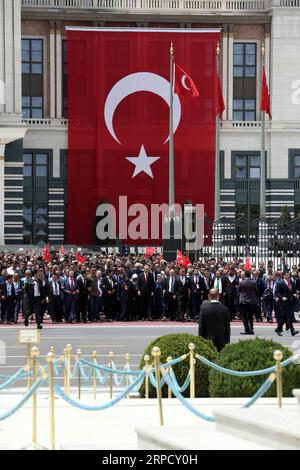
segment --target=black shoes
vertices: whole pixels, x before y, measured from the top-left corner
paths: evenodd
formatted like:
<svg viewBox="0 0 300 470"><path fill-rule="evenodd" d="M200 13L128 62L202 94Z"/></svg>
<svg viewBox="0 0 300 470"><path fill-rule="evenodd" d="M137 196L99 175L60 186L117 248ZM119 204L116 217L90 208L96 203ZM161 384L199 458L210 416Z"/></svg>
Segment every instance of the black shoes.
<svg viewBox="0 0 300 470"><path fill-rule="evenodd" d="M292 332L291 330L291 335L294 336L298 334L300 332L297 330L293 330Z"/></svg>
<svg viewBox="0 0 300 470"><path fill-rule="evenodd" d="M276 332L278 336L282 336L282 332L277 328L276 327L275 332Z"/></svg>
<svg viewBox="0 0 300 470"><path fill-rule="evenodd" d="M43 327L40 323L38 326L37 324L37 329L42 329Z"/></svg>

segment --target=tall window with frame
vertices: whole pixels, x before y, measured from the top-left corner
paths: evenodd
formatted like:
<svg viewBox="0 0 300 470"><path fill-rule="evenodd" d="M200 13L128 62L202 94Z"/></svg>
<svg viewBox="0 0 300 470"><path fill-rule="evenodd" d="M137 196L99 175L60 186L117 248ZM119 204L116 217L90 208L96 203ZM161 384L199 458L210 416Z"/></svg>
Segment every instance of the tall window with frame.
<svg viewBox="0 0 300 470"><path fill-rule="evenodd" d="M233 51L233 119L239 121L254 121L256 118L256 96L257 74L257 67L256 63L257 59L257 47L256 43L241 43L239 42L234 44Z"/></svg>
<svg viewBox="0 0 300 470"><path fill-rule="evenodd" d="M44 244L48 239L48 160L49 156L48 153L37 150L38 151L24 151L23 156L24 170L23 168L24 184L23 226L23 240L24 244Z"/></svg>
<svg viewBox="0 0 300 470"><path fill-rule="evenodd" d="M22 52L22 114L23 118L37 118L35 119L43 118L44 113L43 110L44 106L43 77L43 39L27 39L23 38L21 42Z"/></svg>

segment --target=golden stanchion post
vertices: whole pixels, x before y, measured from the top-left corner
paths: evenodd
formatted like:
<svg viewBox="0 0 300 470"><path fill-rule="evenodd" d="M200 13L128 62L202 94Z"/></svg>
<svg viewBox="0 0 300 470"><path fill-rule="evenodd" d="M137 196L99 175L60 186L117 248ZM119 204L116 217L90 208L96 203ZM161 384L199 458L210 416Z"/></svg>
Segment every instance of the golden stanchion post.
<svg viewBox="0 0 300 470"><path fill-rule="evenodd" d="M79 350L78 348L76 358L78 365L78 369L77 367L78 373L78 398L80 401L81 397L81 372L79 366L81 356L82 352L80 348Z"/></svg>
<svg viewBox="0 0 300 470"><path fill-rule="evenodd" d="M31 354L30 347L30 343L27 343L27 369L28 373L27 378L27 391L30 387L30 372L31 360L30 356Z"/></svg>
<svg viewBox="0 0 300 470"><path fill-rule="evenodd" d="M131 357L129 353L126 353L125 356L125 365L126 371L130 366L130 359ZM128 385L130 384L128 375L126 375L126 387L130 386ZM129 399L129 394L125 397L128 399Z"/></svg>
<svg viewBox="0 0 300 470"><path fill-rule="evenodd" d="M55 356L56 350L54 346L53 345L50 349L50 352L54 354Z"/></svg>
<svg viewBox="0 0 300 470"><path fill-rule="evenodd" d="M111 371L109 378L109 386L110 396L110 400L112 400L113 396L113 375ZM109 367L112 369L113 362L114 352L110 351L112 352L109 352Z"/></svg>
<svg viewBox="0 0 300 470"><path fill-rule="evenodd" d="M170 386L168 386L168 398L172 398L172 391ZM168 374L170 379L171 379L171 367L167 367ZM168 355L167 360L168 363L172 361L172 357Z"/></svg>
<svg viewBox="0 0 300 470"><path fill-rule="evenodd" d="M67 388L67 366L65 365L63 370L64 372L64 391L66 394L68 393ZM63 360L65 364L67 357L67 348L64 348L63 353Z"/></svg>
<svg viewBox="0 0 300 470"><path fill-rule="evenodd" d="M282 388L282 372L281 361L283 357L283 354L281 350L275 350L273 356L273 357L276 362L276 385L277 393L278 405L280 409L282 406L282 397L283 393Z"/></svg>
<svg viewBox="0 0 300 470"><path fill-rule="evenodd" d="M66 349L67 347L67 391L68 395L70 394L71 376L71 356L72 348L71 344L67 344Z"/></svg>
<svg viewBox="0 0 300 470"><path fill-rule="evenodd" d="M190 356L190 371L189 369L190 377L190 398L195 398L195 360L194 355L195 345L192 343L189 344Z"/></svg>
<svg viewBox="0 0 300 470"><path fill-rule="evenodd" d="M156 378L157 396L158 404L159 408L160 424L162 427L164 424L163 418L162 399L162 395L160 383L160 368L159 370L160 363L161 351L159 347L153 347L151 353L154 359L155 371Z"/></svg>
<svg viewBox="0 0 300 470"><path fill-rule="evenodd" d="M49 394L50 416L50 450L55 450L55 426L54 405L54 377L53 364L55 357L53 351L50 351L47 356L47 361L49 365Z"/></svg>
<svg viewBox="0 0 300 470"><path fill-rule="evenodd" d="M96 399L97 380L96 374L96 370L94 367L93 374L93 385L94 399ZM95 352L94 350L92 356L94 362L96 362L97 354L96 350Z"/></svg>
<svg viewBox="0 0 300 470"><path fill-rule="evenodd" d="M146 373L145 378L145 398L148 399L149 397L149 362L150 358L148 354L144 355L144 359L145 363L144 369Z"/></svg>
<svg viewBox="0 0 300 470"><path fill-rule="evenodd" d="M42 446L37 443L37 401L36 390L31 397L33 398L32 405L32 442L22 450L45 450L46 448ZM31 352L32 361L33 379L33 385L37 380L37 373L39 365L38 362L39 349L36 347L32 347ZM43 373L43 369L41 367Z"/></svg>

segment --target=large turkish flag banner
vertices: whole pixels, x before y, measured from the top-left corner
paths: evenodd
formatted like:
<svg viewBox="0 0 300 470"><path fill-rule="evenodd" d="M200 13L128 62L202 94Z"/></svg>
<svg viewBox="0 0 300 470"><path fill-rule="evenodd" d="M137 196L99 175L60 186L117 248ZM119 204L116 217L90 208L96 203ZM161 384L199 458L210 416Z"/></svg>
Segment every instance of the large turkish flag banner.
<svg viewBox="0 0 300 470"><path fill-rule="evenodd" d="M119 196L127 196L129 205L140 202L146 205L168 203L169 152L170 42L174 43L174 61L191 77L199 91L199 97L174 95L174 136L175 202L181 204L189 200L194 204L204 204L204 212L213 220L214 196L215 122L216 96L216 46L221 34L216 30L150 30L126 29L122 30L71 28L67 30L69 112L67 238L69 244L89 245L102 242L96 239L96 208L103 203L114 204L118 215ZM159 240L151 239L149 226L149 235L141 240L125 240L129 244L159 246ZM183 86L189 86L188 80L184 80Z"/></svg>

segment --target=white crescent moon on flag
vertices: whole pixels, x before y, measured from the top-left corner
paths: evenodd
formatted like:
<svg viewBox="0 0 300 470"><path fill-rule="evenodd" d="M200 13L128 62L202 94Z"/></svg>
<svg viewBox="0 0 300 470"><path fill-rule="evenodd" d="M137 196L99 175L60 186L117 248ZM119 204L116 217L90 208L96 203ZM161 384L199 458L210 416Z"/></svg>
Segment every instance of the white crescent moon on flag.
<svg viewBox="0 0 300 470"><path fill-rule="evenodd" d="M187 88L186 82L187 76L185 75L183 75L181 81L182 85L186 90L190 91L192 89L188 87Z"/></svg>
<svg viewBox="0 0 300 470"><path fill-rule="evenodd" d="M146 72L138 72L126 76L117 82L110 91L106 99L104 109L104 117L106 126L109 132L116 142L121 143L115 133L113 125L113 118L118 105L128 96L136 92L145 91L151 92L161 97L167 104L170 108L170 82L161 76L154 73ZM174 94L173 101L173 134L175 133L179 125L181 116L181 106L179 98L177 94ZM170 136L164 141L164 143L168 142Z"/></svg>

